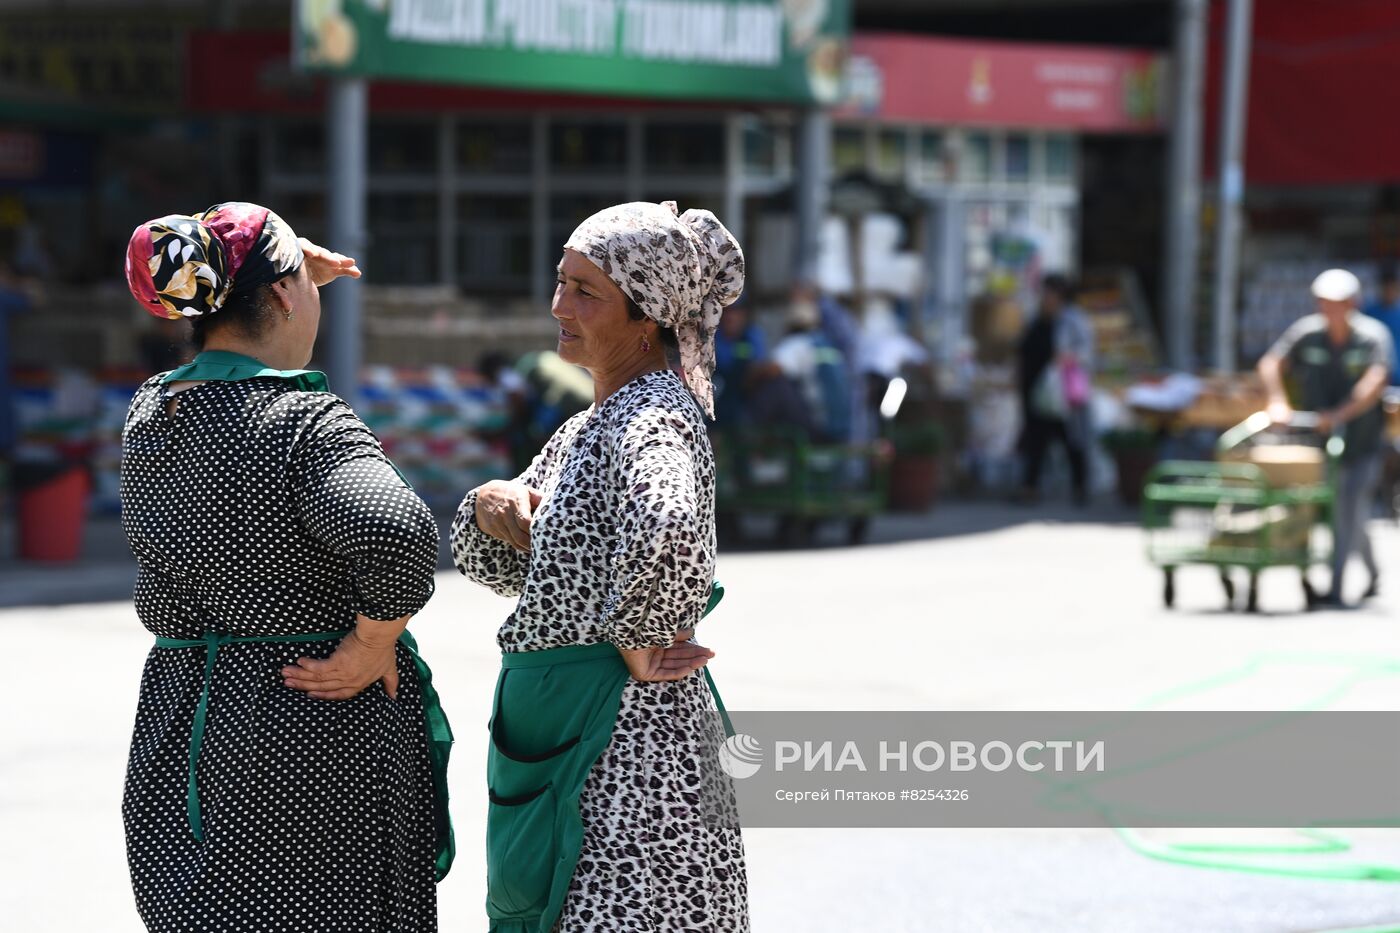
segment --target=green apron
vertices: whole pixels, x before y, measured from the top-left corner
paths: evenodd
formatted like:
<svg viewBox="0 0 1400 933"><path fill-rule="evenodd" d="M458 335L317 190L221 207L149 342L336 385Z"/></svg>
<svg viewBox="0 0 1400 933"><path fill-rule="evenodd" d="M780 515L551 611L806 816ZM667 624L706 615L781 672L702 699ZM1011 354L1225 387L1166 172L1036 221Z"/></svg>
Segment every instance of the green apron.
<svg viewBox="0 0 1400 933"><path fill-rule="evenodd" d="M431 679L431 670L418 653L417 641L405 630L398 639L411 653L421 693L435 795L435 875L439 882L447 875L455 856L455 841L448 808L447 769L453 735ZM342 639L349 631L278 636L232 636L225 633L207 632L200 639L188 640L157 637L155 647L161 649L203 647L207 651L201 694L192 725L187 786L187 816L194 839L203 841L203 827L197 777L197 765L204 735L212 675L220 646L231 643L297 643ZM304 370L276 370L251 357L227 351L203 351L191 362L161 376L162 385L178 381L239 381L256 378L276 378L285 380L301 391L328 391L328 383L323 372ZM411 486L394 465L405 486Z"/></svg>
<svg viewBox="0 0 1400 933"><path fill-rule="evenodd" d="M453 735L433 683L431 670L419 654L416 640L406 630L397 639L411 654L417 675L424 714L434 786L435 850L435 875L439 882L447 875L455 856L455 840L448 809L447 771ZM220 647L229 644L256 643L301 643L342 639L348 631L305 633L282 636L232 636L224 633L208 632L202 638L191 640L157 637L154 647L160 649L204 648L206 652L202 689L193 720L188 761L187 799L187 818L194 838L202 842L204 837L197 771L206 724L212 676Z"/></svg>
<svg viewBox="0 0 1400 933"><path fill-rule="evenodd" d="M489 803L487 826L487 910L491 933L549 933L560 913L581 849L583 829L578 800L589 773L610 742L629 673L617 649L610 642L533 651L503 653L491 718L487 768ZM734 733L708 669L702 669L729 735ZM714 584L706 614L721 600L724 587Z"/></svg>

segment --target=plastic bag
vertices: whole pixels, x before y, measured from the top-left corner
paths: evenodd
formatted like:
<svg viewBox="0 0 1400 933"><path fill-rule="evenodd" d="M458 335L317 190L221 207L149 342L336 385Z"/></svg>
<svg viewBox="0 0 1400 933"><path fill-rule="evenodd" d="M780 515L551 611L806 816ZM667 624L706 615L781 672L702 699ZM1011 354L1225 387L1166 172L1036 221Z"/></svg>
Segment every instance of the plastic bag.
<svg viewBox="0 0 1400 933"><path fill-rule="evenodd" d="M1052 364L1046 367L1037 381L1032 393L1031 402L1034 412L1042 417L1049 418L1063 418L1068 414L1069 406L1066 398L1064 382L1058 367Z"/></svg>

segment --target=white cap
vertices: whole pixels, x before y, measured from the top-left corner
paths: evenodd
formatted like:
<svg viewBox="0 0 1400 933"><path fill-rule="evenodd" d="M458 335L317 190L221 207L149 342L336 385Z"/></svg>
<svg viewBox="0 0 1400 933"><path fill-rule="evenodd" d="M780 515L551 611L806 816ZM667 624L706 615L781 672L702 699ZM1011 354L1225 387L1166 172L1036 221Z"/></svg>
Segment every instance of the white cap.
<svg viewBox="0 0 1400 933"><path fill-rule="evenodd" d="M1354 274L1344 269L1329 269L1317 276L1312 283L1311 292L1317 298L1333 301L1348 301L1358 296L1361 291L1360 282Z"/></svg>

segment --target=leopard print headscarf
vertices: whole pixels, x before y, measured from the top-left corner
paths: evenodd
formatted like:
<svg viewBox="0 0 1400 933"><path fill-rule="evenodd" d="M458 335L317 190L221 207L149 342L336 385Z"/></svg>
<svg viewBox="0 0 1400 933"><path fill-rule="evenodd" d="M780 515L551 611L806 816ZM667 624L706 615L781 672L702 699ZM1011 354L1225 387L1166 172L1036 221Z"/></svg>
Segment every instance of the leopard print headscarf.
<svg viewBox="0 0 1400 933"><path fill-rule="evenodd" d="M589 217L572 233L564 248L579 251L609 276L649 318L675 331L680 351L683 378L709 418L714 419L712 376L715 365L714 339L723 308L737 300L743 288L745 275L744 255L737 241L710 211L692 209L678 215L676 201L632 202L611 207Z"/></svg>

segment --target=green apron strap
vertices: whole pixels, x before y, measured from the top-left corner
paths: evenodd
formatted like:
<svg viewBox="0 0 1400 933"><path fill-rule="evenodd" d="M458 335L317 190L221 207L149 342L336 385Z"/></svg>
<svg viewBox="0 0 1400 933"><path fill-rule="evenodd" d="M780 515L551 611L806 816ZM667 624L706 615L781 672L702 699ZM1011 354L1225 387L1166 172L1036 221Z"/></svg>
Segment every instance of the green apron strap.
<svg viewBox="0 0 1400 933"><path fill-rule="evenodd" d="M722 719L728 737L733 737L735 732L727 712L707 666L702 671ZM712 584L707 605L702 614L702 618L708 616L718 605L722 600L725 594L725 589L721 581L715 580Z"/></svg>
<svg viewBox="0 0 1400 933"><path fill-rule="evenodd" d="M702 618L708 616L718 605L722 600L725 594L725 589L722 583L717 580L712 582L707 604L702 613Z"/></svg>
<svg viewBox="0 0 1400 933"><path fill-rule="evenodd" d="M448 874L455 857L455 837L448 805L448 764L454 736L437 692L432 683L432 671L419 654L416 640L406 629L399 637L399 641L410 651L417 673L425 718L429 752L433 773L436 846L435 868L436 880L440 882Z"/></svg>
<svg viewBox="0 0 1400 933"><path fill-rule="evenodd" d="M707 667L703 667L702 671L724 725L727 737L731 738L736 734L729 716L711 675Z"/></svg>

